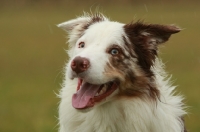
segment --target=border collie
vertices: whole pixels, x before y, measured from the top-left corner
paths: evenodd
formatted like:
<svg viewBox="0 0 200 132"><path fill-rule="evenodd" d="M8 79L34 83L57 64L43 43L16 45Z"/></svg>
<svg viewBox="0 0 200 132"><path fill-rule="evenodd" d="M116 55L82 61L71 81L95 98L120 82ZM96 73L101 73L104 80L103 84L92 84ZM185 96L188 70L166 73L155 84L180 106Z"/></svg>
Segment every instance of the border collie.
<svg viewBox="0 0 200 132"><path fill-rule="evenodd" d="M182 101L183 97L179 95L174 95L174 91L175 87L171 85L168 77L163 68L163 63L158 58L157 46L167 41L172 34L178 33L181 29L177 26L171 25L147 24L140 21L125 24L114 21L111 21L102 14L98 14L87 14L72 20L60 24L57 26L67 31L69 38L68 42L69 46L68 54L69 56L69 61L65 67L65 80L59 95L61 99L59 110L59 118L60 132L185 132L184 122L183 117L186 113L185 106Z"/></svg>

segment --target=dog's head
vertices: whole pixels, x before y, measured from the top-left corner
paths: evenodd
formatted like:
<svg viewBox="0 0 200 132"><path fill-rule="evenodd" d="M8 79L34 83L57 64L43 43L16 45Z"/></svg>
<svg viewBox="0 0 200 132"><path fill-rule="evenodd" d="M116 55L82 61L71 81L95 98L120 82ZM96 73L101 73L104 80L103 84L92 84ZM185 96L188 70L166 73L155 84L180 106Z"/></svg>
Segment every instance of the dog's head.
<svg viewBox="0 0 200 132"><path fill-rule="evenodd" d="M156 99L159 95L159 90L155 87L154 74L151 68L153 65L157 55L157 46L162 43L168 40L171 34L178 33L181 29L173 25L145 24L141 22L126 24L110 21L100 13L98 15L88 15L59 24L58 26L65 30L69 35L69 55L70 59L67 70L68 77L72 79L77 78L77 91L72 98L72 104L74 108L81 109L92 107L97 104L102 104L104 103L120 97L149 97L149 99Z"/></svg>

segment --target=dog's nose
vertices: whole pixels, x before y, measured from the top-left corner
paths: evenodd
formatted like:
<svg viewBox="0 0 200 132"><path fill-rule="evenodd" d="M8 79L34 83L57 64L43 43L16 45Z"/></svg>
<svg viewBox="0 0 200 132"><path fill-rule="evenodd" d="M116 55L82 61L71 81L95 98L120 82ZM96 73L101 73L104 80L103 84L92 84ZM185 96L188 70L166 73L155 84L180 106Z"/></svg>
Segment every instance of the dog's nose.
<svg viewBox="0 0 200 132"><path fill-rule="evenodd" d="M90 64L89 60L86 58L85 58L78 56L79 57L75 57L71 63L71 66L72 70L78 74L83 72L87 70L89 68Z"/></svg>

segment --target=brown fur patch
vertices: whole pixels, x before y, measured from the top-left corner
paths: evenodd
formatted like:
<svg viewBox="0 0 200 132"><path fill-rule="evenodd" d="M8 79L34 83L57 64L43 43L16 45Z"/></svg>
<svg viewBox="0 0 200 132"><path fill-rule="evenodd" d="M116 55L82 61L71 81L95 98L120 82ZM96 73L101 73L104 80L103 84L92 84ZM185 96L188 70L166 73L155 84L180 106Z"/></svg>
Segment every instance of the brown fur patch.
<svg viewBox="0 0 200 132"><path fill-rule="evenodd" d="M164 42L168 40L171 34L176 33L180 31L180 29L174 26L166 26L154 24L144 24L140 22L136 22L138 23L133 23L125 25L124 28L126 34L129 39L127 42L126 37L124 37L123 36L125 49L128 51L131 58L137 58L137 62L133 62L130 58L129 60L129 64L125 64L121 63L117 65L113 65L119 70L122 70L124 73L124 82L121 82L121 88L120 95L135 96L140 97L145 95L152 98L153 99L159 98L159 91L156 86L154 78L154 74L151 70L151 66L153 66L153 64L157 55L157 45ZM138 76L135 74L135 70L139 71L142 74ZM132 69L131 65L135 65L138 69ZM113 59L111 60L112 64L115 64Z"/></svg>
<svg viewBox="0 0 200 132"><path fill-rule="evenodd" d="M136 65L134 60L135 58L134 53L132 53L130 48L127 47L129 54L129 56L124 53L123 49L118 46L113 45L107 49L108 54L109 52L109 50L113 48L118 48L120 52L121 53L116 56L111 56L110 59L109 63L107 63L107 66L105 70L106 71L105 75L110 76L116 80L120 82L119 91L120 91L119 96L134 97L138 97L147 96L155 100L158 96L159 98L159 91L155 86L153 78L151 78L147 77L141 69L141 68ZM139 72L139 75L138 75L135 73L136 71Z"/></svg>
<svg viewBox="0 0 200 132"><path fill-rule="evenodd" d="M138 60L138 64L145 72L149 77L153 76L153 74L150 68L151 68L157 55L157 48L158 44L162 43L168 40L171 35L171 34L176 33L180 31L180 29L174 26L167 26L155 24L146 24L139 22L135 22L137 23L133 23L125 25L124 28L125 32L127 35L135 52L137 54Z"/></svg>

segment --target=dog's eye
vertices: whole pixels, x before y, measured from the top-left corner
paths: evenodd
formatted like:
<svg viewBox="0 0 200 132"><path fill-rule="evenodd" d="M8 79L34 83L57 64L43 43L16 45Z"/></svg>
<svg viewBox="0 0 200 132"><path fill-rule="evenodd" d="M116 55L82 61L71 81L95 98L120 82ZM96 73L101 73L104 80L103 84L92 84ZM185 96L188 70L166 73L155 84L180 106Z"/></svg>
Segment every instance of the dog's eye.
<svg viewBox="0 0 200 132"><path fill-rule="evenodd" d="M78 48L84 48L85 47L85 43L84 42L80 42L78 46Z"/></svg>
<svg viewBox="0 0 200 132"><path fill-rule="evenodd" d="M119 50L115 48L114 48L110 50L110 54L113 55L118 55L119 54Z"/></svg>

